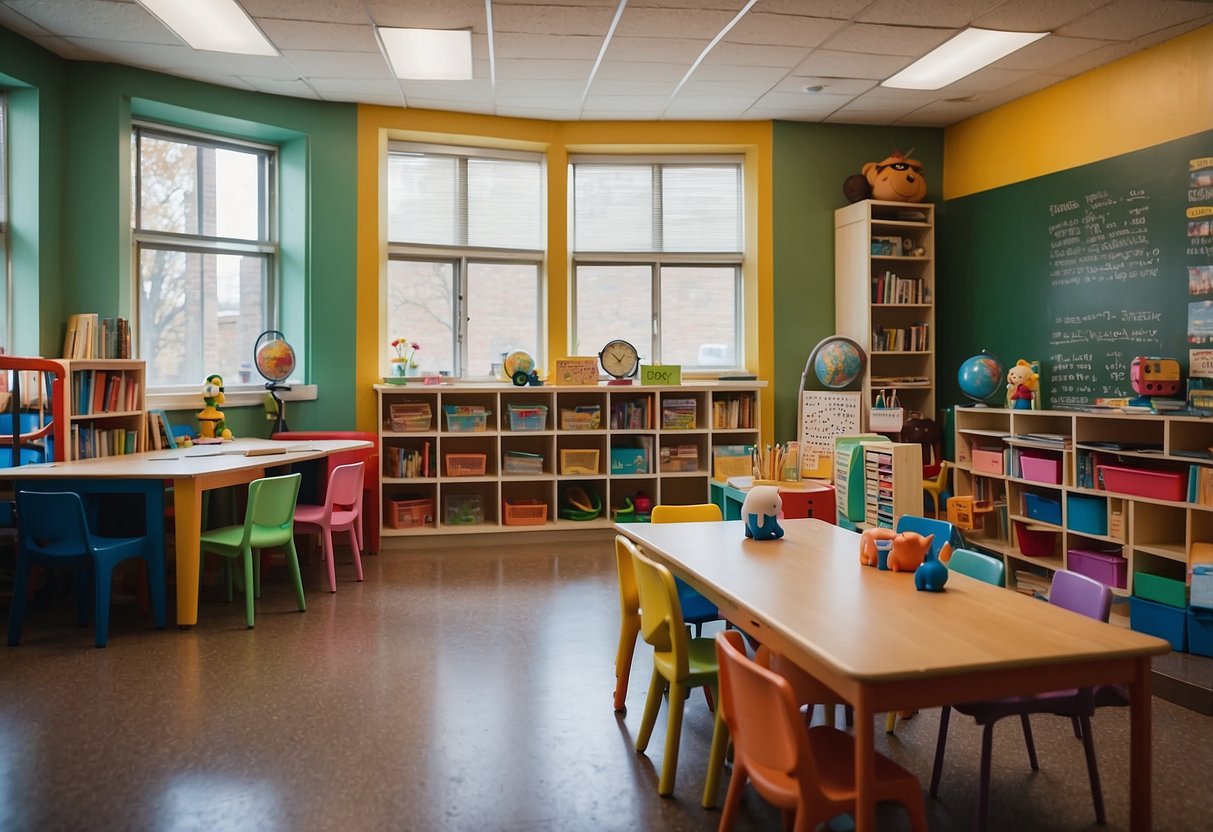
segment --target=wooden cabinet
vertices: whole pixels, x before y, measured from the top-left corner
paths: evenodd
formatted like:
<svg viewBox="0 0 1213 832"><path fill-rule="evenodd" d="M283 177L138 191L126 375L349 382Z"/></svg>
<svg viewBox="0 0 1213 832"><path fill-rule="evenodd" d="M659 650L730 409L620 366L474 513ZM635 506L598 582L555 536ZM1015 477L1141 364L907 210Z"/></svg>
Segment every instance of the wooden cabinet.
<svg viewBox="0 0 1213 832"><path fill-rule="evenodd" d="M564 386L518 387L495 384L377 386L385 536L610 527L613 513L642 492L655 503L684 504L708 502L714 449L721 446L752 446L760 440L759 392L765 382L721 383L676 386ZM602 509L589 520L580 506Z"/></svg>
<svg viewBox="0 0 1213 832"><path fill-rule="evenodd" d="M73 359L61 361L66 370L66 457L70 460L139 452L148 447L145 411L145 361L129 359Z"/></svg>
<svg viewBox="0 0 1213 832"><path fill-rule="evenodd" d="M920 445L913 443L862 442L864 462L864 520L861 526L867 528L876 527L895 528L898 519L904 514L920 514L922 505L922 453Z"/></svg>
<svg viewBox="0 0 1213 832"><path fill-rule="evenodd" d="M1077 569L1105 581L1118 596L1169 597L1182 603L1189 568L1213 556L1213 421L1198 417L957 407L954 494L973 498L974 528L962 529L967 542L1006 558L1009 584L1046 585L1053 569Z"/></svg>
<svg viewBox="0 0 1213 832"><path fill-rule="evenodd" d="M854 339L869 352L869 366L863 382L865 430L873 401L883 390L895 390L908 418L913 411L929 418L935 418L935 328L934 205L903 203L863 200L835 211L835 326L837 333Z"/></svg>

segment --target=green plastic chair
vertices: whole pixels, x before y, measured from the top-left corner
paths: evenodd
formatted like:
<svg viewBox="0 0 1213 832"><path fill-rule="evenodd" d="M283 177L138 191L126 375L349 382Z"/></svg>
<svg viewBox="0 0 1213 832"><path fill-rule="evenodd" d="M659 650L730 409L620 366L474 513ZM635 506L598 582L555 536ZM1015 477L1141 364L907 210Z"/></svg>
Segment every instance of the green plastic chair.
<svg viewBox="0 0 1213 832"><path fill-rule="evenodd" d="M1005 585L1005 564L1001 560L985 554L971 550L963 549L954 549L948 564L949 569L989 584L1001 587Z"/></svg>
<svg viewBox="0 0 1213 832"><path fill-rule="evenodd" d="M293 537L294 514L302 474L296 474L258 479L249 484L246 516L243 524L223 527L204 532L200 537L202 552L213 552L231 559L242 558L247 628L254 627L254 597L260 598L260 549L281 546L285 548L300 611L307 610L297 555ZM229 602L232 598L230 564L225 563Z"/></svg>

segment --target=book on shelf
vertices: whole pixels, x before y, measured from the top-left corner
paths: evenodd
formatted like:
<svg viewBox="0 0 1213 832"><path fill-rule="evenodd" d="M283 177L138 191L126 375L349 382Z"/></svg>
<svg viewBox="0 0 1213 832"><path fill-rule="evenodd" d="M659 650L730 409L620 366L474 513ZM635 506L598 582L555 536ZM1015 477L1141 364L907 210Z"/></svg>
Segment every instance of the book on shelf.
<svg viewBox="0 0 1213 832"><path fill-rule="evenodd" d="M662 400L662 429L669 430L689 430L695 428L697 415L697 401L693 398L672 398Z"/></svg>

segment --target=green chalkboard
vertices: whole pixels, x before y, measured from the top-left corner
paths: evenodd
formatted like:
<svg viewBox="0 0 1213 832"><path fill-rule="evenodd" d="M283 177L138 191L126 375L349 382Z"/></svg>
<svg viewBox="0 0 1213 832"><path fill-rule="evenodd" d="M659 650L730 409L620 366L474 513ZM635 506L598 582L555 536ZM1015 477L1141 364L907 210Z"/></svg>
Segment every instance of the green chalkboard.
<svg viewBox="0 0 1213 832"><path fill-rule="evenodd" d="M939 371L941 402L965 403L954 378L957 366L968 356L988 349L1010 367L1018 358L1039 359L1045 407L1083 407L1097 397L1130 396L1129 365L1137 354L1176 357L1187 372L1188 349L1213 344L1213 215L1213 130L1120 156L944 203L938 219L939 259L938 325L940 336Z"/></svg>

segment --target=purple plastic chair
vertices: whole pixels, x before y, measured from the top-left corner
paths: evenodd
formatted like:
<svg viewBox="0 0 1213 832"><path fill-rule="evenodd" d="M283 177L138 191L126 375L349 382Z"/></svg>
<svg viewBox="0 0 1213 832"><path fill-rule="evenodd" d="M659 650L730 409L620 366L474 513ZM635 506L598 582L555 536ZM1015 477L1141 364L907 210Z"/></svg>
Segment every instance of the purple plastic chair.
<svg viewBox="0 0 1213 832"><path fill-rule="evenodd" d="M941 774L950 714L952 709L974 718L983 729L978 804L973 828L984 831L987 823L993 728L996 722L1006 717L1019 716L1032 770L1038 770L1038 764L1029 719L1029 714L1040 713L1072 717L1076 735L1083 740L1097 823L1101 825L1106 822L1090 721L1096 707L1128 704L1128 699L1119 686L1109 685L1095 688L1069 689L1022 697L1012 697L983 702L960 704L942 708L937 746L929 793L936 797ZM1058 569L1053 576L1048 603L1106 622L1111 609L1112 593L1106 585L1078 573Z"/></svg>

